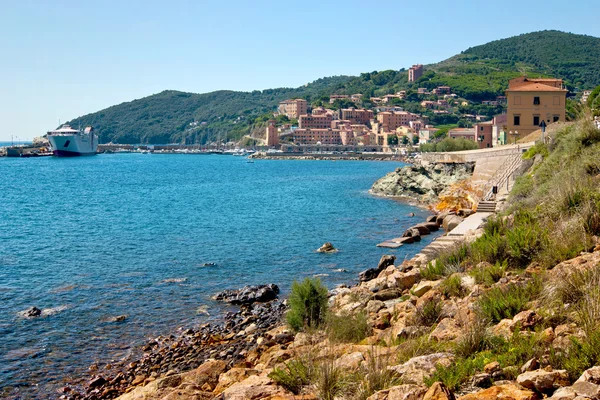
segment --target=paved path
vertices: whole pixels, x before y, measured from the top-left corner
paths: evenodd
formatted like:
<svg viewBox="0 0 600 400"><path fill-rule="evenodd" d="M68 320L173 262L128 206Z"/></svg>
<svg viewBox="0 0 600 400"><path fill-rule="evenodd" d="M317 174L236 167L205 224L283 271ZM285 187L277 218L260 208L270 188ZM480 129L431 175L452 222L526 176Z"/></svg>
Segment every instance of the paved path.
<svg viewBox="0 0 600 400"><path fill-rule="evenodd" d="M454 229L445 236L441 236L425 247L416 255L410 260L423 264L433 260L444 250L452 248L465 241L467 237L472 238L476 236L476 230L482 226L485 221L485 219L494 213L490 213L481 212L473 214L464 220Z"/></svg>

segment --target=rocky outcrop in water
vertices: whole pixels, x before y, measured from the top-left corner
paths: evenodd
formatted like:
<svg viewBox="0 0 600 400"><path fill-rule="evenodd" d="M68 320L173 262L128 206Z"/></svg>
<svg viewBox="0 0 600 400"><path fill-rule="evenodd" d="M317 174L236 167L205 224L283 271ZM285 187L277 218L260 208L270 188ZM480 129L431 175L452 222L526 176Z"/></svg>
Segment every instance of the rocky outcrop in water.
<svg viewBox="0 0 600 400"><path fill-rule="evenodd" d="M389 173L374 183L370 192L376 195L392 197L399 197L428 205L435 203L447 188L456 183L471 177L474 171L475 163L438 163L425 166L407 166L397 169L393 172Z"/></svg>
<svg viewBox="0 0 600 400"><path fill-rule="evenodd" d="M267 302L276 299L279 292L279 287L274 284L266 284L268 285L249 286L236 290L227 290L217 293L213 298L213 299L236 305L249 304L256 302Z"/></svg>

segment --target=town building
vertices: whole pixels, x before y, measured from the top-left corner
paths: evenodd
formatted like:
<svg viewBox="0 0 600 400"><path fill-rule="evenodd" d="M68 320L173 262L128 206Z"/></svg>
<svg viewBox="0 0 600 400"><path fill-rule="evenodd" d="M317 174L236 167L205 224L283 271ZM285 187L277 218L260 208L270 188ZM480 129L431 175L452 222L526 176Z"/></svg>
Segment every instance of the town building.
<svg viewBox="0 0 600 400"><path fill-rule="evenodd" d="M332 104L337 100L349 99L351 97L347 95L331 95L330 98L329 103Z"/></svg>
<svg viewBox="0 0 600 400"><path fill-rule="evenodd" d="M291 119L298 119L302 115L307 114L307 107L308 105L306 100L302 99L290 99L292 100L287 100L280 102L278 107L279 113L285 115Z"/></svg>
<svg viewBox="0 0 600 400"><path fill-rule="evenodd" d="M377 121L379 126L379 130L383 132L395 131L398 127L403 126L409 126L410 121L415 121L419 119L419 115L404 111L399 112L380 112L377 116Z"/></svg>
<svg viewBox="0 0 600 400"><path fill-rule="evenodd" d="M503 114L494 117L491 121L481 122L474 125L476 135L475 139L478 143L480 148L486 148L495 147L500 144L506 144L506 137L504 130L507 120L507 114Z"/></svg>
<svg viewBox="0 0 600 400"><path fill-rule="evenodd" d="M353 124L361 124L365 125L369 123L369 121L374 118L374 114L372 110L362 109L349 108L347 109L341 109L341 119L350 121Z"/></svg>
<svg viewBox="0 0 600 400"><path fill-rule="evenodd" d="M436 95L451 94L451 88L448 86L440 86L432 90L432 93Z"/></svg>
<svg viewBox="0 0 600 400"><path fill-rule="evenodd" d="M295 144L300 145L341 145L342 143L339 129L327 128L329 129L297 129L292 134L292 139Z"/></svg>
<svg viewBox="0 0 600 400"><path fill-rule="evenodd" d="M423 74L423 65L419 64L417 64L408 69L408 82L414 82L418 80Z"/></svg>
<svg viewBox="0 0 600 400"><path fill-rule="evenodd" d="M333 112L324 108L320 107L313 110L311 114L301 115L298 119L299 124L298 125L300 129L305 129L309 128L314 129L327 129L332 127L331 124L334 118Z"/></svg>
<svg viewBox="0 0 600 400"><path fill-rule="evenodd" d="M588 98L592 91L590 90L584 90L581 97L580 101L585 104L586 103Z"/></svg>
<svg viewBox="0 0 600 400"><path fill-rule="evenodd" d="M276 121L274 120L269 120L266 129L266 133L265 144L270 147L275 146L279 144L279 138L278 131L276 125Z"/></svg>
<svg viewBox="0 0 600 400"><path fill-rule="evenodd" d="M458 139L456 138L461 138L469 140L475 140L476 138L475 129L473 128L453 128L455 129L450 129L447 134L449 138Z"/></svg>
<svg viewBox="0 0 600 400"><path fill-rule="evenodd" d="M563 88L563 81L560 79L535 79L523 77L519 77L509 81L509 87L506 91L507 99L507 113L508 117L507 126L509 133L513 132L516 141L538 129L542 120L548 124L560 121L565 121L566 109L566 95L568 91Z"/></svg>

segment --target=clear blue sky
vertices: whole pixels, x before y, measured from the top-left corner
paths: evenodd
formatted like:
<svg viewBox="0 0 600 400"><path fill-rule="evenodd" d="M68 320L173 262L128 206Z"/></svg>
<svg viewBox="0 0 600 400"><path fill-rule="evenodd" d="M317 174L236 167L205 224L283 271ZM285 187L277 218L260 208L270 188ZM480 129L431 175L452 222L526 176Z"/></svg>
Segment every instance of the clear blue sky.
<svg viewBox="0 0 600 400"><path fill-rule="evenodd" d="M413 63L430 63L443 60L469 47L531 31L554 29L600 37L600 2L588 0L546 1L511 0L494 2L480 0L464 1L431 0L423 2L387 1L234 1L74 0L0 0L0 118L2 122L0 140L10 140L12 134L22 140L42 135L58 123L126 101L147 96L168 89L202 93L220 89L249 90L277 87L296 87L321 77L335 75L355 75L361 72L409 67Z"/></svg>

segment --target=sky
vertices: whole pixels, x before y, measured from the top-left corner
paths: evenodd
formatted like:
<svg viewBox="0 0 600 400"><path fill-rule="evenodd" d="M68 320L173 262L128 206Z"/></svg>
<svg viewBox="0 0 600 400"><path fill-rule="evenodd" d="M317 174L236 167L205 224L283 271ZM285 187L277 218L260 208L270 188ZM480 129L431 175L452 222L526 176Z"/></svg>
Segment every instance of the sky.
<svg viewBox="0 0 600 400"><path fill-rule="evenodd" d="M600 37L600 2L590 0L548 1L508 0L493 2L481 0L377 1L270 1L96 0L0 0L0 141L28 140L58 126L62 122L118 104L151 95L168 89L199 93L225 89L249 91L278 87L296 87L325 76L352 75L378 70L407 68L416 63L426 64L441 61L470 47L523 33L551 29Z"/></svg>

